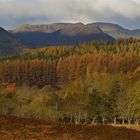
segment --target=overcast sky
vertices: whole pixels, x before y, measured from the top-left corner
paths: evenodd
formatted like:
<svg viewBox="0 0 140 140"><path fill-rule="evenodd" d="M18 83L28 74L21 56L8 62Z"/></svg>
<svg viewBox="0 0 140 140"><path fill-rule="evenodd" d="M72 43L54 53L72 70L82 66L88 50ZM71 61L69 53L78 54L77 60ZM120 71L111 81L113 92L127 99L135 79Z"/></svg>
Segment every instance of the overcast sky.
<svg viewBox="0 0 140 140"><path fill-rule="evenodd" d="M7 28L13 28L16 26L27 23L32 24L42 23L65 22L81 22L85 23L98 22L110 22L117 23L123 26L130 28L140 28L140 0L0 0L0 26Z"/></svg>

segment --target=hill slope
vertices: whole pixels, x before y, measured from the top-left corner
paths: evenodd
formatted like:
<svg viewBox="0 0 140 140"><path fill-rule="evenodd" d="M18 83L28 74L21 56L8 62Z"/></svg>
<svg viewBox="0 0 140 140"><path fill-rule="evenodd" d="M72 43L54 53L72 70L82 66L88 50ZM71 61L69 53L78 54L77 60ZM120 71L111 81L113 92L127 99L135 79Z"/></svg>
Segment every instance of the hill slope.
<svg viewBox="0 0 140 140"><path fill-rule="evenodd" d="M88 26L93 27L98 27L104 32L112 36L117 39L120 38L128 38L132 37L140 39L140 31L139 29L133 30L131 30L124 28L117 24L110 23L96 22L98 23L94 23L88 24Z"/></svg>
<svg viewBox="0 0 140 140"><path fill-rule="evenodd" d="M0 26L0 56L10 55L18 53L25 47L20 40L13 36L13 35L2 28Z"/></svg>

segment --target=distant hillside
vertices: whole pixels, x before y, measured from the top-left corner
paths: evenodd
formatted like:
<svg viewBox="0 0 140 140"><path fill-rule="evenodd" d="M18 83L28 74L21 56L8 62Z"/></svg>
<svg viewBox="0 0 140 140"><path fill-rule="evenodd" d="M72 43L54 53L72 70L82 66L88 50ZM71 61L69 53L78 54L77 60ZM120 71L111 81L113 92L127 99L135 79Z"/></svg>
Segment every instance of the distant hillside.
<svg viewBox="0 0 140 140"><path fill-rule="evenodd" d="M76 45L80 43L96 40L109 41L114 41L114 38L109 35L105 33L98 27L93 27L87 26L82 23L74 23L76 24L68 23L55 23L57 24L41 25L23 25L19 27L18 27L12 31L16 37L20 38L22 40L26 43L30 45L34 48L35 48L39 46L46 45L50 46L51 45Z"/></svg>
<svg viewBox="0 0 140 140"><path fill-rule="evenodd" d="M19 38L25 44L27 44L29 48L36 48L44 46L52 46L71 45L77 45L81 43L92 41L111 41L111 42L121 38L125 39L128 38L132 37L138 39L140 39L140 29L132 30L124 28L121 26L117 24L100 22L88 24L86 25L80 22L78 23L58 23L48 24L34 25L30 25L28 24L22 25L10 31L15 37L15 38Z"/></svg>
<svg viewBox="0 0 140 140"><path fill-rule="evenodd" d="M0 26L0 56L10 55L18 53L25 47L20 40L15 37L14 36L14 35L8 32L2 28Z"/></svg>
<svg viewBox="0 0 140 140"><path fill-rule="evenodd" d="M104 32L108 34L117 39L120 38L128 38L133 37L139 39L140 39L140 29L132 30L127 29L120 26L121 25L110 23L106 23L99 22L90 24L87 25L91 27L95 28L93 27L98 27Z"/></svg>

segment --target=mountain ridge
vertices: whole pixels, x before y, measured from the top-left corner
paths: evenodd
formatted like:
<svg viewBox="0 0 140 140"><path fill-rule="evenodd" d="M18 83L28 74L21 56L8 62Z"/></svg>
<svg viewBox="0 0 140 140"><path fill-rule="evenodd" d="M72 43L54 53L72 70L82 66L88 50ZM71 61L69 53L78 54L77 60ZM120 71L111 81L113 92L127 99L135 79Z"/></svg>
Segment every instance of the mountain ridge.
<svg viewBox="0 0 140 140"><path fill-rule="evenodd" d="M40 47L47 46L51 46L72 45L78 45L78 44L87 42L92 41L112 41L110 42L120 39L118 38L122 38L124 39L132 37L138 39L140 39L140 29L132 29L134 30L128 29L123 27L118 24L101 22L98 22L86 24L79 22L77 23L63 23L43 24L39 24L33 25L27 24L19 26L9 32L4 29L0 26L0 54L1 56L10 55L16 54L20 52L25 48L34 49Z"/></svg>
<svg viewBox="0 0 140 140"><path fill-rule="evenodd" d="M115 39L111 36L105 33L98 27L91 27L84 24L80 22L76 23L57 23L42 25L23 25L19 27L14 29L12 32L15 36L19 38L28 44L29 44L35 48L39 46L46 45L50 45L48 46L55 45L76 45L80 43L96 40L109 41L114 41Z"/></svg>
<svg viewBox="0 0 140 140"><path fill-rule="evenodd" d="M21 32L40 32L51 33L56 32L60 30L63 30L61 31L66 32L66 30L68 30L67 33L68 34L70 34L68 31L71 32L70 29L72 28L73 30L78 30L79 27L80 31L82 27L84 31L86 28L90 28L87 32L91 31L96 28L97 29L101 31L103 33L107 34L115 39L117 39L124 38L122 39L133 37L139 39L140 39L140 29L128 29L120 25L115 23L99 22L84 24L81 22L77 22L79 23L57 23L47 24L43 24L29 25L31 24L22 25L12 30L13 33L15 34ZM73 27L77 27L77 29L76 28L74 29Z"/></svg>
<svg viewBox="0 0 140 140"><path fill-rule="evenodd" d="M139 39L140 39L140 29L128 29L123 27L118 24L112 23L98 22L93 23L87 24L87 26L91 26L94 27L98 26L102 31L110 35L116 39L123 38L123 39L133 37Z"/></svg>

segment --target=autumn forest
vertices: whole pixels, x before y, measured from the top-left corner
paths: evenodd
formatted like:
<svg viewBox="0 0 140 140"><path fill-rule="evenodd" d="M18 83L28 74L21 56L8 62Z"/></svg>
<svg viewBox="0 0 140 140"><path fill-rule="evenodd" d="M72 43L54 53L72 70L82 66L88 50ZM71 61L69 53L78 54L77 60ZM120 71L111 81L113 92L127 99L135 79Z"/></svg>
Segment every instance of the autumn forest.
<svg viewBox="0 0 140 140"><path fill-rule="evenodd" d="M121 39L117 41L113 42L94 41L74 46L57 46L41 48L25 52L19 55L0 58L0 115L8 115L26 118L31 118L51 121L73 123L77 124L90 123L109 123L130 124L132 123L139 124L140 118L140 44L140 40L131 38L125 40Z"/></svg>

